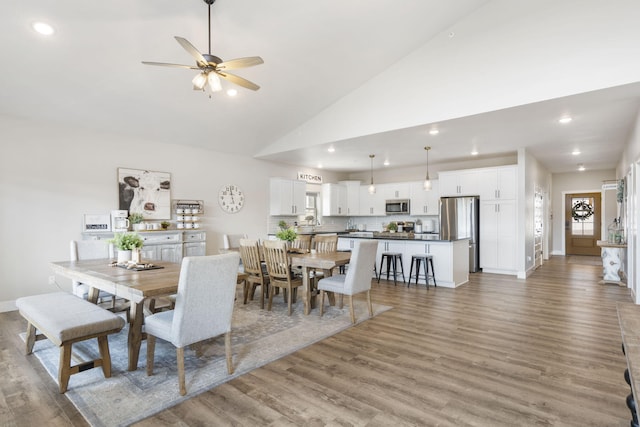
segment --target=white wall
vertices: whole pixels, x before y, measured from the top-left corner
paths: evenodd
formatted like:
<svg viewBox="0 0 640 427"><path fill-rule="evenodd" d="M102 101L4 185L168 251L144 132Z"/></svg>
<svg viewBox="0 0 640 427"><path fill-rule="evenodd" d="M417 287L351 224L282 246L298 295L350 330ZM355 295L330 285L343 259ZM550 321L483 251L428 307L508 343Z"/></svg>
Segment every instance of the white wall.
<svg viewBox="0 0 640 427"><path fill-rule="evenodd" d="M557 255L565 255L564 236L565 229L564 218L564 196L566 193L595 192L601 192L603 181L615 179L615 170L598 170L596 171L590 171L555 174L552 175L553 182L552 217L553 238L552 239L552 254Z"/></svg>
<svg viewBox="0 0 640 427"><path fill-rule="evenodd" d="M0 273L0 311L13 310L13 301L20 296L56 291L47 281L51 273L47 262L68 259L68 242L72 239L80 239L83 214L107 213L118 207L117 167L171 172L171 199L204 199L203 229L207 232L207 254L215 254L222 245L222 234L243 232L253 237L267 236L269 176L281 176L294 179L299 168L193 148L158 143L112 134L99 134L73 129L0 117L2 133L2 147L0 155L0 234L4 242L0 247L1 268ZM246 192L246 204L238 214L226 214L218 207L217 194L223 184L237 184ZM328 183L342 178L326 171L299 169L305 172L321 174ZM69 286L65 280L59 280L63 287Z"/></svg>

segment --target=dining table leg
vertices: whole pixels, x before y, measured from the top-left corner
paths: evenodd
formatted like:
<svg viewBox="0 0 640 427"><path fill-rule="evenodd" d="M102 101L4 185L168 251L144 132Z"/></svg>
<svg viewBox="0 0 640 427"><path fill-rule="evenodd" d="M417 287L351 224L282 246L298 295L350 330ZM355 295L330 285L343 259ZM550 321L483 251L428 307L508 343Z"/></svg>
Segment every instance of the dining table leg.
<svg viewBox="0 0 640 427"><path fill-rule="evenodd" d="M142 328L144 317L144 300L137 302L131 302L129 319L130 319L128 338L128 371L135 371L137 367L142 339Z"/></svg>

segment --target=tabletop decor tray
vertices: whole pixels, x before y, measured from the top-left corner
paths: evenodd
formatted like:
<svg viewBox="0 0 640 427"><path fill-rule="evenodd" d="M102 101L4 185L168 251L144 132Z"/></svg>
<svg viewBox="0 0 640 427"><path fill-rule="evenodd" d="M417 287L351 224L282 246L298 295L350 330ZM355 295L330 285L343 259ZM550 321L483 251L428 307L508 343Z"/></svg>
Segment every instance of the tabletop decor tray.
<svg viewBox="0 0 640 427"><path fill-rule="evenodd" d="M164 268L163 266L151 264L129 264L131 265L123 264L116 264L116 266L122 268L134 271L144 271L149 270L160 269Z"/></svg>

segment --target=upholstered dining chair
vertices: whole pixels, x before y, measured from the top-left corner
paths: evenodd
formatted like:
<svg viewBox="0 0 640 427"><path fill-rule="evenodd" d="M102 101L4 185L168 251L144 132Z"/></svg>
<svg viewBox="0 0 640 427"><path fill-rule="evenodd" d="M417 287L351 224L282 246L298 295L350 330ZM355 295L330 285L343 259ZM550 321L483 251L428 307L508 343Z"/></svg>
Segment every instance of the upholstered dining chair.
<svg viewBox="0 0 640 427"><path fill-rule="evenodd" d="M223 250L236 250L239 248L241 239L246 239L248 235L244 234L223 234Z"/></svg>
<svg viewBox="0 0 640 427"><path fill-rule="evenodd" d="M114 248L112 244L105 240L70 240L70 261L86 260L107 258L111 259L114 258ZM76 281L72 281L72 292L77 296L84 299L88 298L90 286L86 284ZM111 300L111 308L115 310L115 304L116 300L114 295L104 291L100 291L99 296L99 301Z"/></svg>
<svg viewBox="0 0 640 427"><path fill-rule="evenodd" d="M248 296L252 301L257 286L260 286L260 302L261 308L264 308L264 297L268 290L268 286L270 279L267 273L266 268L261 261L260 247L258 241L253 239L241 239L239 242L240 254L244 268L244 272L248 275L246 279L243 294L244 304L248 303Z"/></svg>
<svg viewBox="0 0 640 427"><path fill-rule="evenodd" d="M154 314L145 318L145 331L147 335L147 375L153 375L155 343L156 337L172 343L176 349L180 395L186 395L184 355L184 347L224 334L225 336L225 349L227 370L229 374L233 373L231 342L231 325L240 255L237 252L210 256L183 257L180 274L175 309Z"/></svg>
<svg viewBox="0 0 640 427"><path fill-rule="evenodd" d="M295 302L295 293L298 287L302 286L302 277L296 276L292 273L290 259L287 253L287 247L286 242L277 240L268 240L263 242L263 251L268 273L270 280L268 306L267 308L270 312L272 308L273 297L275 288L281 288L285 290L284 295L287 299L288 307L288 314L291 315L292 311L292 302Z"/></svg>
<svg viewBox="0 0 640 427"><path fill-rule="evenodd" d="M375 261L376 254L378 243L376 240L363 240L356 243L352 253L347 273L331 276L318 281L317 287L320 292L320 316L323 316L324 297L326 291L349 296L350 314L352 323L356 322L353 300L353 295L360 293L366 293L369 313L370 318L373 314L370 292L372 276L371 275L371 266Z"/></svg>

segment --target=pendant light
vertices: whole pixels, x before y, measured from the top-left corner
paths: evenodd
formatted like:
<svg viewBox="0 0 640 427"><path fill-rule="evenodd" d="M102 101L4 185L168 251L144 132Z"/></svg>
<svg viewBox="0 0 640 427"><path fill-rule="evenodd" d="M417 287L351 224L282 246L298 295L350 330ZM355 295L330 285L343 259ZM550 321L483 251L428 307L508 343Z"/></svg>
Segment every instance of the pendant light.
<svg viewBox="0 0 640 427"><path fill-rule="evenodd" d="M423 148L427 153L427 168L425 180L423 184L423 187L425 191L430 191L432 188L432 184L429 175L429 160L428 162L429 157L428 155L431 148L430 146L427 146Z"/></svg>
<svg viewBox="0 0 640 427"><path fill-rule="evenodd" d="M370 154L369 156L371 160L371 166L370 185L368 189L369 194L375 194L376 191L373 180L373 159L375 156L374 154Z"/></svg>

